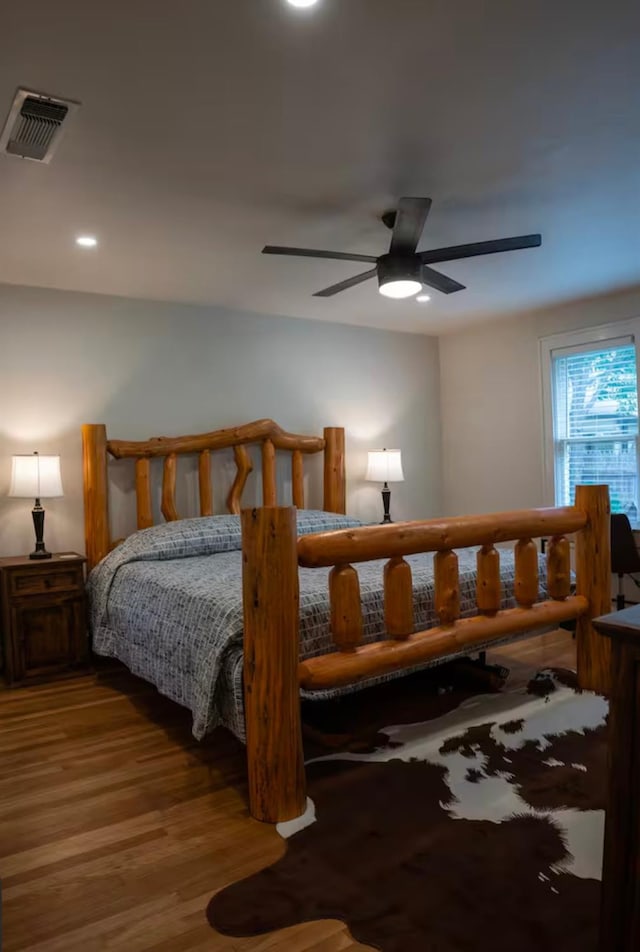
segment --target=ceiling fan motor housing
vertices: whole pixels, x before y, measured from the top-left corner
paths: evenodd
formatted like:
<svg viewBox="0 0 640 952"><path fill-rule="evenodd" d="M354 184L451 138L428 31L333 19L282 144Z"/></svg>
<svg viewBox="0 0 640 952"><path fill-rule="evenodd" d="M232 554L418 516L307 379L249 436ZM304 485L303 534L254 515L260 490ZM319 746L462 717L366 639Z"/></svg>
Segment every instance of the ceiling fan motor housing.
<svg viewBox="0 0 640 952"><path fill-rule="evenodd" d="M399 281L416 281L422 284L421 273L421 264L420 260L416 255L402 256L395 254L386 254L379 258L377 264L379 286Z"/></svg>

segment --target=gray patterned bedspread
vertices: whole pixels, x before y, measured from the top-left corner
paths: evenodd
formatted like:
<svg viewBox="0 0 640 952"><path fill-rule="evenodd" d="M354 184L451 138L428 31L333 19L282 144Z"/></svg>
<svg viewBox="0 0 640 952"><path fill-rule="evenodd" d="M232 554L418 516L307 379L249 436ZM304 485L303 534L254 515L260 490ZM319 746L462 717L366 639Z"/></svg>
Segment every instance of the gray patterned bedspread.
<svg viewBox="0 0 640 952"><path fill-rule="evenodd" d="M137 532L109 554L90 574L88 582L92 644L94 652L119 659L135 674L153 683L160 692L192 711L194 736L199 739L222 723L244 740L241 676L243 621L241 579L241 530L238 516L216 516L180 521ZM329 630L328 569L300 569L300 617L301 659L334 650ZM359 564L365 643L384 636L382 577L384 561ZM429 554L407 557L413 572L416 629L426 628L437 623L433 607L433 556ZM298 512L298 533L303 534L360 525L356 519L313 511ZM462 616L475 614L475 550L459 551ZM513 557L509 551L502 553L503 608L513 604ZM315 697L345 692L315 692Z"/></svg>

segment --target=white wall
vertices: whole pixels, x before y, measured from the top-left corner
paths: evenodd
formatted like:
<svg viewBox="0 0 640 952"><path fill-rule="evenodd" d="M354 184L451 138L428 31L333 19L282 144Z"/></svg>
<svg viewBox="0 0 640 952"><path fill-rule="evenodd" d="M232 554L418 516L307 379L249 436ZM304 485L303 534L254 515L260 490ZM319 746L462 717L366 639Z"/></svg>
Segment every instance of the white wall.
<svg viewBox="0 0 640 952"><path fill-rule="evenodd" d="M106 422L110 437L135 439L199 432L270 416L290 431L321 434L323 426L347 427L348 512L370 521L382 517L379 488L363 482L367 449L387 445L402 448L406 482L392 486L392 514L397 520L438 515L441 508L438 342L434 338L328 324L102 296L0 285L0 555L26 553L33 547L29 500L7 498L11 454L37 451L60 454L65 498L47 501L45 540L49 549L84 551L80 425L85 422ZM115 519L122 521L122 508L129 514L131 479L116 468Z"/></svg>
<svg viewBox="0 0 640 952"><path fill-rule="evenodd" d="M576 302L548 310L520 314L440 338L441 406L442 417L443 511L449 514L487 512L549 504L543 489L543 439L538 339L554 334L640 317L640 288L608 296Z"/></svg>

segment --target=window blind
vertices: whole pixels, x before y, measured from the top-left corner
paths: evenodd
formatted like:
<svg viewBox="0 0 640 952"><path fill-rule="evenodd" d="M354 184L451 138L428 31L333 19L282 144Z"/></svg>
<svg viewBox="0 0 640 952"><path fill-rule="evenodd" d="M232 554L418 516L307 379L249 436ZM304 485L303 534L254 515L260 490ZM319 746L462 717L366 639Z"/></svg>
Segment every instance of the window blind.
<svg viewBox="0 0 640 952"><path fill-rule="evenodd" d="M606 342L581 348L553 351L551 355L556 505L572 505L575 498L575 487L579 484L609 484L612 511L626 513L635 524L638 520L638 390L635 346L631 338Z"/></svg>

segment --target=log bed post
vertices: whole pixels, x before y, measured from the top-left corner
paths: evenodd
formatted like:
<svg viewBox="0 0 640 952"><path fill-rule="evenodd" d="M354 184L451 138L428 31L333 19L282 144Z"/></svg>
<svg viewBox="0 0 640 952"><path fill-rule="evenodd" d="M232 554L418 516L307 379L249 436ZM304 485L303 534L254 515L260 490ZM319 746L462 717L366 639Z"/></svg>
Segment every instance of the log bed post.
<svg viewBox="0 0 640 952"><path fill-rule="evenodd" d="M85 542L87 561L87 569L90 570L107 555L111 547L109 523L107 469L107 441L106 426L102 424L84 424L82 428Z"/></svg>
<svg viewBox="0 0 640 952"><path fill-rule="evenodd" d="M298 676L299 646L299 596L296 510L292 507L248 509L242 512L244 632L244 680L246 736L250 808L252 816L264 822L276 823L293 819L305 812L306 800Z"/></svg>
<svg viewBox="0 0 640 952"><path fill-rule="evenodd" d="M577 641L577 676L580 687L606 695L610 695L611 679L611 646L609 640L598 633L594 627L593 619L611 612L610 508L608 485L581 485L576 487L575 508L587 514L587 525L577 534L576 547L576 594L586 597L589 603L589 611L577 619L576 637Z"/></svg>
<svg viewBox="0 0 640 952"><path fill-rule="evenodd" d="M345 432L343 428L332 427L324 429L325 448L324 453L324 500L323 507L325 511L342 514L346 513L346 487L345 464Z"/></svg>

